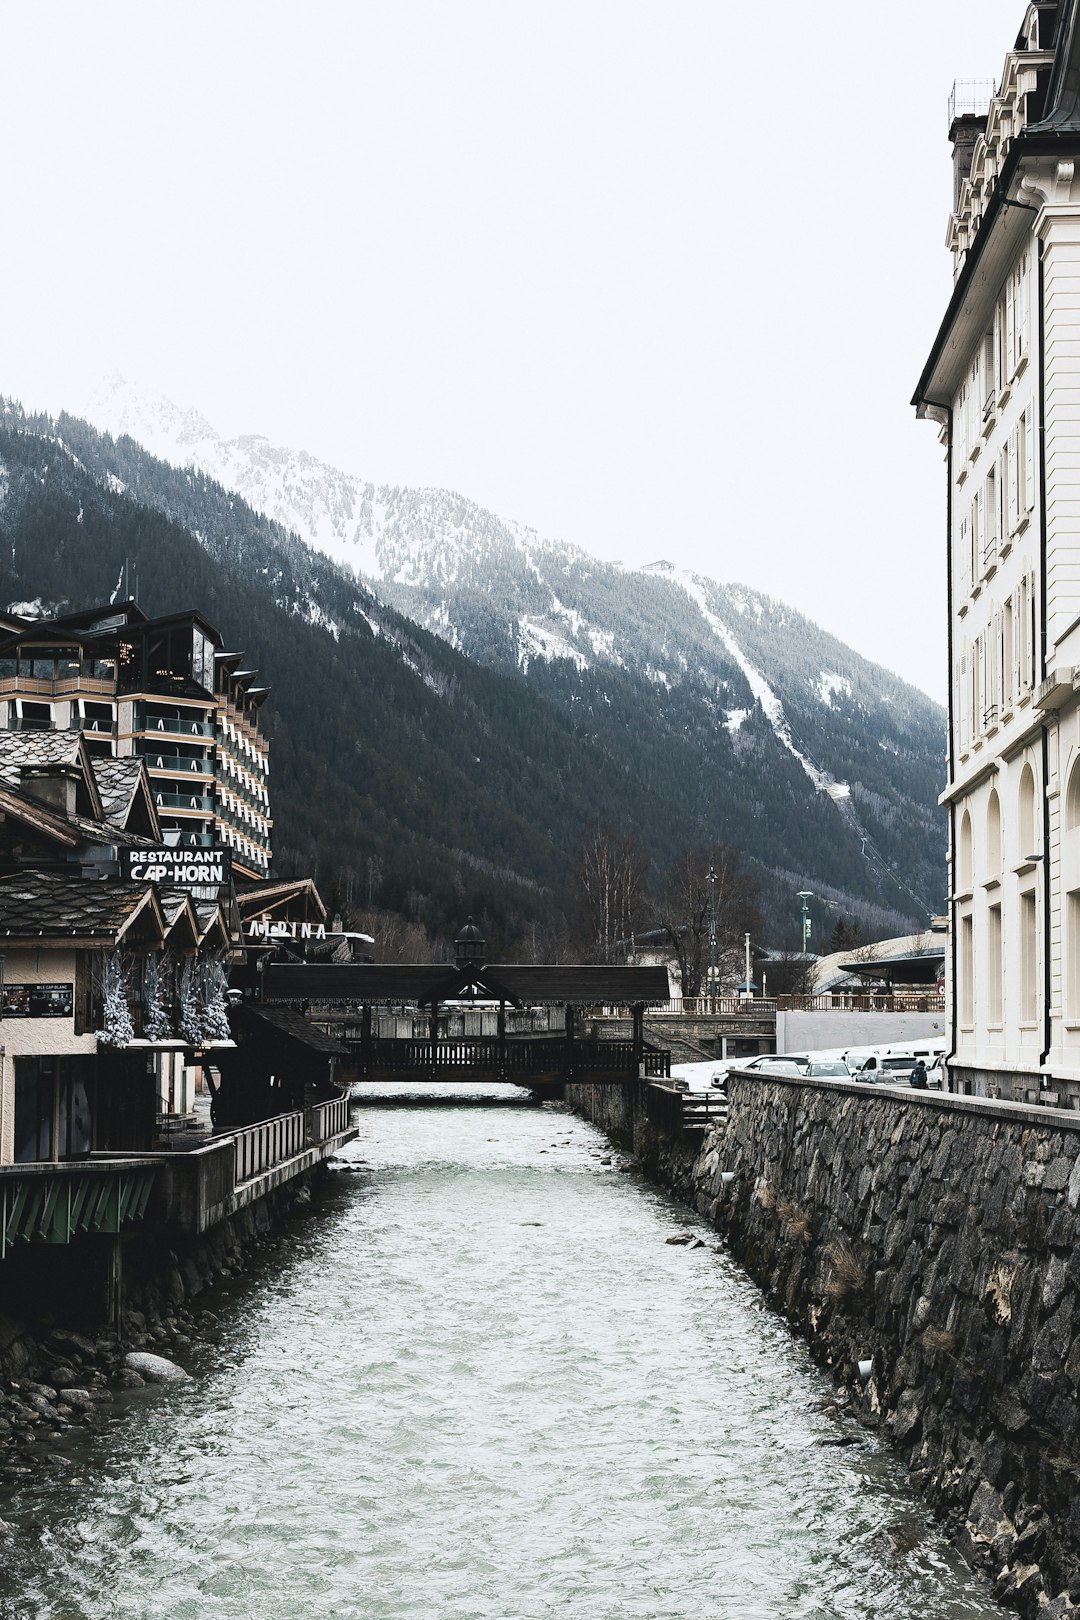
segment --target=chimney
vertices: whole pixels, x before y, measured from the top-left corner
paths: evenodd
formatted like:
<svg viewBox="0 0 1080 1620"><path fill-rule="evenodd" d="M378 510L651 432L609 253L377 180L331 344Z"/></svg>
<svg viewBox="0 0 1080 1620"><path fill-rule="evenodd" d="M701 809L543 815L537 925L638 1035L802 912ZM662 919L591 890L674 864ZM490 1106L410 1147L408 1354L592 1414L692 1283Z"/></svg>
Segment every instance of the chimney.
<svg viewBox="0 0 1080 1620"><path fill-rule="evenodd" d="M990 106L996 87L993 80L973 81L955 80L948 102L949 138L953 148L953 212L957 211L961 186L970 173L973 152L979 137L985 133Z"/></svg>
<svg viewBox="0 0 1080 1620"><path fill-rule="evenodd" d="M23 765L20 769L20 788L28 796L48 806L66 817L71 818L76 814L78 787L83 775L77 766L58 762L39 765Z"/></svg>
<svg viewBox="0 0 1080 1620"><path fill-rule="evenodd" d="M964 114L954 118L949 128L949 138L952 143L953 171L953 212L958 208L961 186L969 176L974 149L978 139L986 130L987 114Z"/></svg>

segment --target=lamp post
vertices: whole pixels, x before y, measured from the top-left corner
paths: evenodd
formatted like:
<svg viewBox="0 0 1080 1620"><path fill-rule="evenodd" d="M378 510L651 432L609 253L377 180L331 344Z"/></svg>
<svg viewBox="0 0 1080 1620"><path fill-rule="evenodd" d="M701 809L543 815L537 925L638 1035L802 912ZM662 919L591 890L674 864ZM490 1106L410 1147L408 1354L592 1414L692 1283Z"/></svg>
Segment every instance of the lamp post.
<svg viewBox="0 0 1080 1620"><path fill-rule="evenodd" d="M710 977L709 990L710 996L715 997L718 991L718 979L716 893L717 875L711 864L707 877L710 888Z"/></svg>
<svg viewBox="0 0 1080 1620"><path fill-rule="evenodd" d="M798 897L801 903L801 920L802 954L805 958L807 951L807 945L810 934L811 923L807 901L814 896L812 891L798 891Z"/></svg>

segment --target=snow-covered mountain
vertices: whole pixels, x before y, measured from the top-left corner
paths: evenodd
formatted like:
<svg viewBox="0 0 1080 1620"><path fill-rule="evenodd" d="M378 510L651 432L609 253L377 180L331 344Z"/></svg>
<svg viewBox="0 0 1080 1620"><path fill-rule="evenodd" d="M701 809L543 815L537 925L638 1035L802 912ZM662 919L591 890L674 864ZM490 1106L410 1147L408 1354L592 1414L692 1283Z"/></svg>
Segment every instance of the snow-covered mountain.
<svg viewBox="0 0 1080 1620"><path fill-rule="evenodd" d="M835 838L837 850L901 910L916 917L941 906L943 883L943 822L934 805L942 771L943 713L928 699L777 600L661 562L629 570L493 514L453 491L382 486L251 434L226 440L198 413L141 393L114 373L85 405L86 417L115 437L127 435L164 462L204 473L372 587L377 596L469 656L496 669L512 672L586 716L607 708L605 730L630 730L644 718L685 738L697 736L735 760L756 753L767 778L757 791L768 794L768 762L779 752L809 792L817 838ZM335 629L325 604L311 598L308 616ZM778 796L792 793L787 769L774 782Z"/></svg>

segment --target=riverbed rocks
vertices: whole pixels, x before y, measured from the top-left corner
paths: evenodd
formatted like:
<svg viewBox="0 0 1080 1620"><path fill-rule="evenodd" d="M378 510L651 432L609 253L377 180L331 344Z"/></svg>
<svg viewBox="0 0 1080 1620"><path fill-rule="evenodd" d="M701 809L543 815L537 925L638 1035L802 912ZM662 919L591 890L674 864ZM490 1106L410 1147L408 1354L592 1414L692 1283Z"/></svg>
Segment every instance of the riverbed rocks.
<svg viewBox="0 0 1080 1620"><path fill-rule="evenodd" d="M188 1382L191 1376L180 1366L167 1358L147 1352L130 1352L124 1358L124 1368L139 1374L149 1384L170 1384Z"/></svg>

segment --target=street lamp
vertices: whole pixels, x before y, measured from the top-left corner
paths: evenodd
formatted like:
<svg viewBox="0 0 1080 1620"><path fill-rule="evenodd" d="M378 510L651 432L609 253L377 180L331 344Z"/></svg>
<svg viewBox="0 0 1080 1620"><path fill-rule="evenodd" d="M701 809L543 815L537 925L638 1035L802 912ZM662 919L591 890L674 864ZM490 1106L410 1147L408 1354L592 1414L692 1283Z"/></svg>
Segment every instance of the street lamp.
<svg viewBox="0 0 1080 1620"><path fill-rule="evenodd" d="M718 958L716 896L717 874L711 864L707 877L710 889L710 995L715 997L718 992Z"/></svg>
<svg viewBox="0 0 1080 1620"><path fill-rule="evenodd" d="M807 945L810 933L811 923L807 901L815 896L812 891L799 891L797 896L800 900L801 907L802 954L805 958L807 952Z"/></svg>

